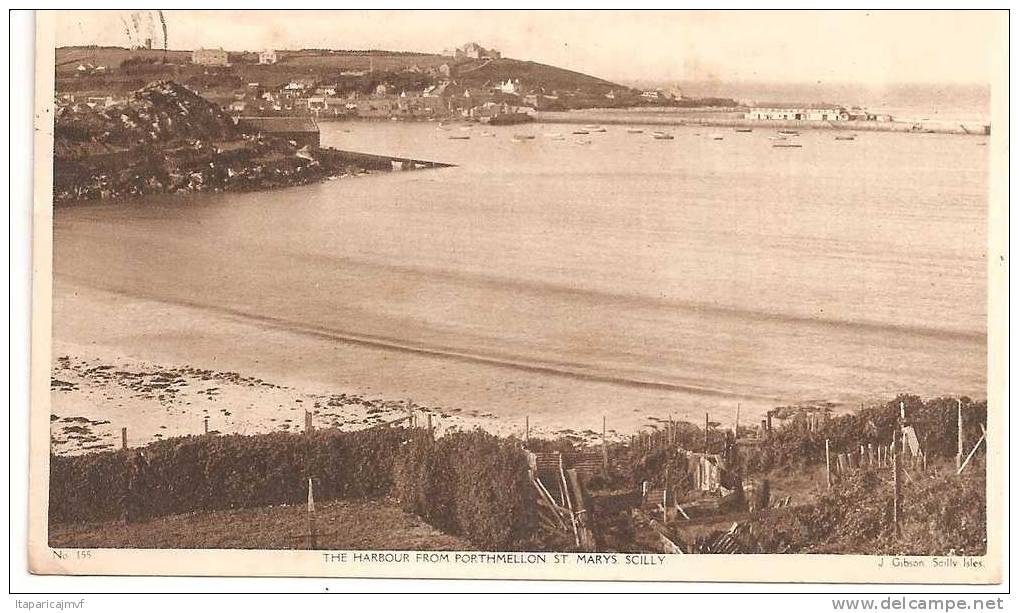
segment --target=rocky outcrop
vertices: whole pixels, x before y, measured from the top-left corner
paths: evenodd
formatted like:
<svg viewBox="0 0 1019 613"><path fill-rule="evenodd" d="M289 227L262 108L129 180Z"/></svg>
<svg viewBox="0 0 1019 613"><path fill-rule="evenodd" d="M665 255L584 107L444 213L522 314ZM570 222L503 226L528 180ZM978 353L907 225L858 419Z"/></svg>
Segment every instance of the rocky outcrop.
<svg viewBox="0 0 1019 613"><path fill-rule="evenodd" d="M262 189L300 184L361 169L337 163L334 156L326 156L318 149L300 148L286 139L244 133L222 109L179 84L161 80L133 93L127 101L109 106L82 104L72 104L56 109L54 140L54 202L64 202L137 196L152 193Z"/></svg>

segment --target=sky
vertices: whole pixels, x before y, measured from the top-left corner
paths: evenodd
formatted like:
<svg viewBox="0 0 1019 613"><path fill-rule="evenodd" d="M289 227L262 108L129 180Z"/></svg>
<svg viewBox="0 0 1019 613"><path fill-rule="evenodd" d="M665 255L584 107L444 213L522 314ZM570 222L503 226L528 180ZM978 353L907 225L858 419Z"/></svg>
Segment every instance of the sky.
<svg viewBox="0 0 1019 613"><path fill-rule="evenodd" d="M231 51L292 48L379 49L438 53L471 40L502 51L504 56L554 65L617 81L718 81L887 84L902 83L984 84L991 81L1004 40L1003 13L982 11L363 11L165 11L169 48L222 47ZM128 46L132 11L62 11L57 15L57 45L95 44ZM153 10L139 20L141 30L150 18L158 35L160 26Z"/></svg>

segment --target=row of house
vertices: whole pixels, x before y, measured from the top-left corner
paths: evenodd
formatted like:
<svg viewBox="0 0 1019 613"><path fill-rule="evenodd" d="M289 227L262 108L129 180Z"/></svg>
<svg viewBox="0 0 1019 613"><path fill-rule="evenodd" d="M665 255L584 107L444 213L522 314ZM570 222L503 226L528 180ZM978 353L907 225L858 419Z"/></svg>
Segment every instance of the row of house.
<svg viewBox="0 0 1019 613"><path fill-rule="evenodd" d="M751 106L744 116L746 119L759 120L808 121L893 121L891 115L870 113L859 108L848 109L840 105L824 103L756 103Z"/></svg>
<svg viewBox="0 0 1019 613"><path fill-rule="evenodd" d="M519 79L509 79L478 87L462 87L447 79L440 80L419 90L411 91L396 91L390 83L379 83L371 93L353 92L341 93L342 89L338 84L319 83L314 78L296 78L279 87L264 88L257 83L248 83L246 87L226 96L210 96L235 115L307 115L323 118L354 116L365 118L438 118L459 115L467 117L489 117L501 113L530 112L556 98L555 94L525 93Z"/></svg>
<svg viewBox="0 0 1019 613"><path fill-rule="evenodd" d="M444 54L452 57L456 60L497 59L501 58L501 54L498 50L485 48L475 42L470 42L451 51L445 51ZM221 48L199 48L192 51L191 62L195 64L209 66L229 66L228 53ZM276 50L269 49L259 52L258 63L264 65L276 64L279 58ZM440 72L445 68L445 75L449 75L450 68L447 63L439 67ZM419 67L412 67L411 70L421 71Z"/></svg>

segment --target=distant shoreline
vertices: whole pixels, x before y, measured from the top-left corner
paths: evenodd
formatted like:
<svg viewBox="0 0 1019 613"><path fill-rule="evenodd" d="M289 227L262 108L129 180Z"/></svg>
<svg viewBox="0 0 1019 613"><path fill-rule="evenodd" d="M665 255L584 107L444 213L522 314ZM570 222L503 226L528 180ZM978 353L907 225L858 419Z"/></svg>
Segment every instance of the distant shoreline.
<svg viewBox="0 0 1019 613"><path fill-rule="evenodd" d="M741 117L742 113L735 109L722 110L706 108L674 110L643 110L639 108L629 109L591 109L568 111L539 111L534 113L535 120L540 123L586 124L590 123L675 126L738 127L769 129L824 130L860 132L895 132L921 134L951 134L977 136L989 136L990 125L976 122L951 122L856 121L756 120Z"/></svg>
<svg viewBox="0 0 1019 613"><path fill-rule="evenodd" d="M721 109L714 107L684 108L653 107L578 109L564 111L536 111L531 115L537 124L585 124L667 126L672 127L691 126L789 130L825 130L843 132L889 132L913 134L951 134L963 136L989 136L989 124L973 121L865 121L753 120L742 117L743 111L731 108ZM315 117L316 121L322 123L428 123L432 122L489 124L476 119L456 117L436 118L388 117Z"/></svg>

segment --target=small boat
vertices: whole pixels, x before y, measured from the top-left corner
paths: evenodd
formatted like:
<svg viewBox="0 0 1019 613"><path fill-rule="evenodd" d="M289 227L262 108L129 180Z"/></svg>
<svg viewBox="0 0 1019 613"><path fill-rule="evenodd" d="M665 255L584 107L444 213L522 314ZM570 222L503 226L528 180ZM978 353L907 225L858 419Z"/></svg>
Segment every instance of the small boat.
<svg viewBox="0 0 1019 613"><path fill-rule="evenodd" d="M531 140L535 139L535 135L521 134L514 134L511 138L515 141L520 141Z"/></svg>
<svg viewBox="0 0 1019 613"><path fill-rule="evenodd" d="M778 144L773 144L773 148L802 148L802 144L788 143L776 143Z"/></svg>
<svg viewBox="0 0 1019 613"><path fill-rule="evenodd" d="M724 140L724 135L723 135L719 133L713 133L708 136L713 140L719 141Z"/></svg>
<svg viewBox="0 0 1019 613"><path fill-rule="evenodd" d="M836 136L835 135L834 140L839 141L854 141L856 137L855 135L844 135L842 136Z"/></svg>
<svg viewBox="0 0 1019 613"><path fill-rule="evenodd" d="M640 134L644 132L644 130L639 128L629 128L628 130L627 128L627 133L634 134Z"/></svg>
<svg viewBox="0 0 1019 613"><path fill-rule="evenodd" d="M772 141L784 141L788 140L787 137L783 136L769 136L768 139Z"/></svg>
<svg viewBox="0 0 1019 613"><path fill-rule="evenodd" d="M778 134L792 136L799 136L799 132L794 130L777 130Z"/></svg>
<svg viewBox="0 0 1019 613"><path fill-rule="evenodd" d="M734 132L741 133L749 133L753 132L753 128L735 128Z"/></svg>
<svg viewBox="0 0 1019 613"><path fill-rule="evenodd" d="M451 135L447 138L453 140L468 140L470 139L470 135Z"/></svg>
<svg viewBox="0 0 1019 613"><path fill-rule="evenodd" d="M586 130L576 130L572 132L572 134L577 135L586 135L590 134L590 132Z"/></svg>
<svg viewBox="0 0 1019 613"><path fill-rule="evenodd" d="M590 125L588 126L584 126L584 130L585 129L592 133L600 133L607 132L607 129L601 126Z"/></svg>
<svg viewBox="0 0 1019 613"><path fill-rule="evenodd" d="M473 126L469 125L464 125L466 126L461 126L459 129L463 131L471 130Z"/></svg>
<svg viewBox="0 0 1019 613"><path fill-rule="evenodd" d="M481 138L482 137L496 137L495 133L486 131L480 133Z"/></svg>
<svg viewBox="0 0 1019 613"><path fill-rule="evenodd" d="M576 143L580 145L589 145L593 142L589 139L576 139Z"/></svg>
<svg viewBox="0 0 1019 613"><path fill-rule="evenodd" d="M674 136L668 133L657 131L651 133L652 138L656 140L673 140Z"/></svg>

